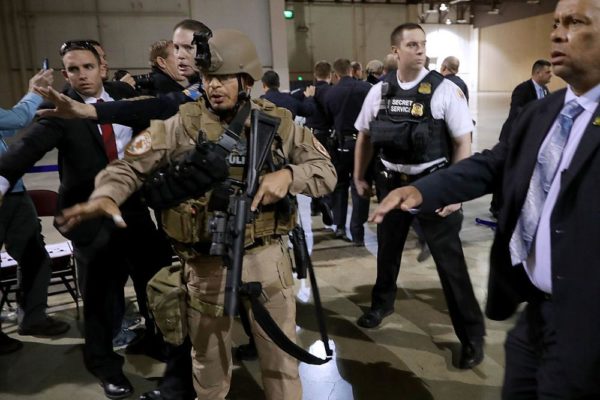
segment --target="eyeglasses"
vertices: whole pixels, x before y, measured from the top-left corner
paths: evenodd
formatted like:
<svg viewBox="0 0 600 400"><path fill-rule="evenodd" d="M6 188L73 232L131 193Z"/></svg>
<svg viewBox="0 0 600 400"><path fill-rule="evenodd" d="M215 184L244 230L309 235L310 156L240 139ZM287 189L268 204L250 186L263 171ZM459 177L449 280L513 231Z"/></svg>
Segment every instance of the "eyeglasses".
<svg viewBox="0 0 600 400"><path fill-rule="evenodd" d="M210 83L213 79L216 79L219 83L223 84L228 81L236 78L235 74L220 75L204 74L203 79Z"/></svg>
<svg viewBox="0 0 600 400"><path fill-rule="evenodd" d="M99 44L98 42L85 40L69 40L71 41L66 41L62 44L60 48L59 53L61 57L67 53L74 50L88 50L98 56L98 52L94 46Z"/></svg>

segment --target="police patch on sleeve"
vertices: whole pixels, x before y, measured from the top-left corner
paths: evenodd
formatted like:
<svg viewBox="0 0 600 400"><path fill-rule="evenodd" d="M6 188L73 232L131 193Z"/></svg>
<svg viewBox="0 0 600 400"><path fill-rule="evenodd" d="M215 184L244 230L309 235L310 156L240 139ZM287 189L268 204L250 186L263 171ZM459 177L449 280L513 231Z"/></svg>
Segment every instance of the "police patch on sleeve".
<svg viewBox="0 0 600 400"><path fill-rule="evenodd" d="M322 154L329 159L330 157L329 153L327 151L320 141L315 137L314 138L314 135L312 139L314 148L320 153Z"/></svg>
<svg viewBox="0 0 600 400"><path fill-rule="evenodd" d="M151 150L152 146L152 138L150 132L144 130L144 132L136 136L128 145L126 149L126 154L132 156L139 156L144 154Z"/></svg>
<svg viewBox="0 0 600 400"><path fill-rule="evenodd" d="M457 90L458 97L459 96L461 98L465 98L465 96L463 92L459 87Z"/></svg>

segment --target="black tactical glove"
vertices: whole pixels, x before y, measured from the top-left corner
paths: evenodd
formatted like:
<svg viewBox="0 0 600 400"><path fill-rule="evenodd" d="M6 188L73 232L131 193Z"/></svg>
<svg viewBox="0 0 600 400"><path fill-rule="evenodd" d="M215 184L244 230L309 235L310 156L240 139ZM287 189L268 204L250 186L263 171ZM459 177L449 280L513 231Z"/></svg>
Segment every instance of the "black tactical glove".
<svg viewBox="0 0 600 400"><path fill-rule="evenodd" d="M143 189L143 195L148 206L154 209L163 209L175 206L188 199L199 197L213 188L215 184L222 182L229 176L229 167L223 152L217 150L217 146L211 142L203 142L197 144L195 148L187 153L184 158L152 173L145 182Z"/></svg>

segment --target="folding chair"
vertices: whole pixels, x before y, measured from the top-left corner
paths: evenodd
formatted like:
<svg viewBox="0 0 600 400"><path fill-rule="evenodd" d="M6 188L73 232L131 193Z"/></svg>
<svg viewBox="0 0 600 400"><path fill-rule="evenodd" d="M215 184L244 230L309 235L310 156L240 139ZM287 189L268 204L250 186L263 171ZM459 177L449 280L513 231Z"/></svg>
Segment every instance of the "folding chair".
<svg viewBox="0 0 600 400"><path fill-rule="evenodd" d="M52 261L52 273L50 282L48 296L53 295L69 293L75 303L77 312L77 318L79 318L79 292L75 262L73 254L73 249L70 241L46 245L46 249ZM18 281L17 276L17 263L5 252L1 252L1 264L2 270L0 274L1 278L0 283L0 308L5 304L11 305L9 294L15 292ZM56 212L58 196L56 192L49 190L30 190L28 193L32 199L39 217L54 217ZM65 289L51 290L53 286L58 284L62 284Z"/></svg>

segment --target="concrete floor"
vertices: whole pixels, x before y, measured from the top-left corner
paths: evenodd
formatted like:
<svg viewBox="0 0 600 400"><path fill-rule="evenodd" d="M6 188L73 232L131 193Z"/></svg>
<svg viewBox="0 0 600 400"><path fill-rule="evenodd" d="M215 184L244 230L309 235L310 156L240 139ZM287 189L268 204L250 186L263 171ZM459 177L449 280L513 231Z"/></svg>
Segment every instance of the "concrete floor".
<svg viewBox="0 0 600 400"><path fill-rule="evenodd" d="M421 263L416 262L418 251L415 236L410 236L405 248L394 314L378 329L368 330L357 327L355 321L370 304L370 291L376 275L376 251L375 226L368 225L365 248L356 248L332 238L331 232L325 229L318 218L313 218L314 244L313 257L335 355L334 360L322 366L300 365L305 400L454 399L498 399L504 371L504 354L502 344L513 321L499 322L487 321L486 356L482 364L470 371L459 370L453 366L459 347L451 325L436 270L431 258ZM50 311L56 317L71 323L71 330L64 336L52 340L18 336L15 324L8 321L3 324L4 331L25 343L22 351L0 357L0 396L1 400L105 399L98 382L84 369L81 352L81 321L76 319L74 305L66 295L49 297ZM465 217L462 234L464 249L477 298L483 306L487 293L488 258L493 233L490 229L475 224L474 217L487 217L490 197L486 196L464 205ZM495 142L508 109L509 93L483 93L473 96L471 107L477 127L473 140L474 152L491 147ZM298 331L301 345L321 355L323 350L314 316L309 287L305 281L296 284L298 292ZM165 366L147 357L127 355L125 371L136 389L136 396L152 388ZM234 400L263 398L257 361L236 365L233 375L232 389L228 398ZM56 188L58 179L55 173L27 175L26 180L29 188ZM43 221L48 244L62 240L48 221ZM234 339L238 344L246 341L240 325L235 326ZM50 153L40 164L52 164L57 156ZM134 298L132 289L127 288L128 297Z"/></svg>

